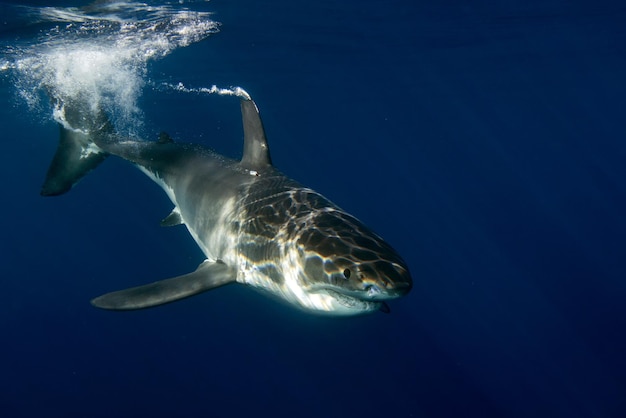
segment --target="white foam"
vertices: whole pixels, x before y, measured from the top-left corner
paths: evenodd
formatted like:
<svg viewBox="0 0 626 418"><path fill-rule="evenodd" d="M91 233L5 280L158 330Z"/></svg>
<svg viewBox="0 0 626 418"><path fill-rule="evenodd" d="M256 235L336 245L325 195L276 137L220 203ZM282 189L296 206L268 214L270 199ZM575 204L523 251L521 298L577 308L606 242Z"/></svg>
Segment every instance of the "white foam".
<svg viewBox="0 0 626 418"><path fill-rule="evenodd" d="M14 71L16 86L20 95L31 108L47 107L49 97L58 109L79 103L84 107L86 103L93 112L105 109L119 129L127 129L141 122L138 100L146 84L148 61L166 56L174 50L201 40L218 31L218 23L212 20L208 12L194 11L182 6L166 5L156 6L133 2L107 2L81 8L44 7L40 8L21 8L33 20L53 26L28 44L19 48L12 46L4 49L4 57L0 57L0 71ZM58 120L64 118L64 113L58 111L51 116Z"/></svg>

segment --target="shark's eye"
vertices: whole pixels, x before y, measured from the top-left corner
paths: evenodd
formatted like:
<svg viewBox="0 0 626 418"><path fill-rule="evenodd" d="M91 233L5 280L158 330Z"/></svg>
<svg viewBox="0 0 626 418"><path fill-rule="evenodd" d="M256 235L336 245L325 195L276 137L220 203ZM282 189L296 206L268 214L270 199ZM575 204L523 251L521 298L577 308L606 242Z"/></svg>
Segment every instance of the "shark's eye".
<svg viewBox="0 0 626 418"><path fill-rule="evenodd" d="M347 279L349 279L351 275L351 271L349 269L345 269L343 272L344 277Z"/></svg>

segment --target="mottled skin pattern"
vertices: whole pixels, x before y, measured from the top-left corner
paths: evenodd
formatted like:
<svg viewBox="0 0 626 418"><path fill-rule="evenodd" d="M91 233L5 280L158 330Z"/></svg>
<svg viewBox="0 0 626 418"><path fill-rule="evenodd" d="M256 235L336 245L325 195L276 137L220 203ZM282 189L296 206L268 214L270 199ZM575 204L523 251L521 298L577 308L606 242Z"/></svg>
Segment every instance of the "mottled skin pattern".
<svg viewBox="0 0 626 418"><path fill-rule="evenodd" d="M272 169L271 172L262 174L250 185L242 197L241 204L245 214L239 230L239 251L246 270L251 269L263 276L262 280L255 278L248 283L267 288L271 291L284 286L286 280L295 281L299 287L321 295L329 295L341 305L367 311L379 309L379 301L400 296L408 292L411 286L409 274L403 261L391 247L354 217L343 211L319 193L303 186ZM296 263L298 268L285 263L280 260L289 260Z"/></svg>

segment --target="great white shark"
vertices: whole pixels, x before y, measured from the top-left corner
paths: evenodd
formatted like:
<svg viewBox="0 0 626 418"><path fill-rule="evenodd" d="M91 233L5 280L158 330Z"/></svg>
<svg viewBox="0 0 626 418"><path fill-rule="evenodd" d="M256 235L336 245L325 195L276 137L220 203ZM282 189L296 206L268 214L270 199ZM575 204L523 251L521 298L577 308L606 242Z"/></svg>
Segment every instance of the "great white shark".
<svg viewBox="0 0 626 418"><path fill-rule="evenodd" d="M258 289L306 312L336 316L349 316L378 311L389 312L386 301L406 295L413 285L407 265L392 247L358 220L318 193L285 176L273 166L266 137L257 106L252 100L241 99L244 136L243 158L239 161L227 158L199 145L173 142L165 133L156 141L141 141L122 138L116 133L104 112L57 104L57 110L64 115L59 144L41 191L41 195L58 195L66 192L109 155L118 156L134 164L164 189L174 205L173 212L162 221L163 226L184 225L207 258L196 270L188 274L102 295L90 301L95 307L112 310L134 310L165 304L232 283L238 283Z"/></svg>

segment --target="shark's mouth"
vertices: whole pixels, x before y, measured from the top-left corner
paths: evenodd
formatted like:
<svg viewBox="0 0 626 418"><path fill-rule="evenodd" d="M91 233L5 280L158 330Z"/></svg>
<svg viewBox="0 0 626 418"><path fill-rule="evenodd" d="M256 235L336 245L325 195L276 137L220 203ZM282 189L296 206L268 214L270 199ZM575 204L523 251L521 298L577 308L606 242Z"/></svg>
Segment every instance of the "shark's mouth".
<svg viewBox="0 0 626 418"><path fill-rule="evenodd" d="M365 300L328 288L319 289L335 299L338 303L347 308L365 312L369 312L379 310L386 313L389 313L389 308L386 303L382 302Z"/></svg>

